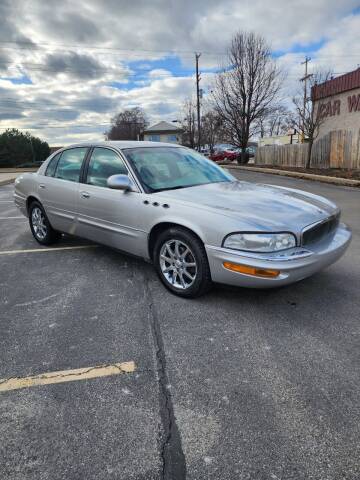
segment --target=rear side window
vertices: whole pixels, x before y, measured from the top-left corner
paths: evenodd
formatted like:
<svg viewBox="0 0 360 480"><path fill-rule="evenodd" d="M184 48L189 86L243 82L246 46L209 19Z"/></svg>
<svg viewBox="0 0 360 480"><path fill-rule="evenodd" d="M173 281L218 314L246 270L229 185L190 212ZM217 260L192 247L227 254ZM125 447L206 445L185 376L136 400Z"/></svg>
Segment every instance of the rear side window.
<svg viewBox="0 0 360 480"><path fill-rule="evenodd" d="M46 169L45 175L53 177L56 169L57 163L61 155L61 153L59 153L53 157L50 161Z"/></svg>
<svg viewBox="0 0 360 480"><path fill-rule="evenodd" d="M87 151L87 147L81 147L79 148L75 148L63 151L60 159L57 165L55 176L57 178L75 182L78 182L82 165L82 163Z"/></svg>
<svg viewBox="0 0 360 480"><path fill-rule="evenodd" d="M107 187L107 179L111 176L117 174L127 174L127 168L121 159L114 151L104 148L98 147L93 150L89 164L86 183L97 186Z"/></svg>

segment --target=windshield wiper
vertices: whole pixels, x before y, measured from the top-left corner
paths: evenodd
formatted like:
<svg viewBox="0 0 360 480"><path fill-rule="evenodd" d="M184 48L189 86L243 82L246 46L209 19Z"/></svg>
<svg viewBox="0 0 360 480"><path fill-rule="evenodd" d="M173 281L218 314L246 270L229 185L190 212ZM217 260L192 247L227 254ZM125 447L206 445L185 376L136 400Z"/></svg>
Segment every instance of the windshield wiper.
<svg viewBox="0 0 360 480"><path fill-rule="evenodd" d="M154 190L154 193L160 192L168 190L173 190L185 188L193 186L194 185L178 185L180 186L168 187L157 189Z"/></svg>

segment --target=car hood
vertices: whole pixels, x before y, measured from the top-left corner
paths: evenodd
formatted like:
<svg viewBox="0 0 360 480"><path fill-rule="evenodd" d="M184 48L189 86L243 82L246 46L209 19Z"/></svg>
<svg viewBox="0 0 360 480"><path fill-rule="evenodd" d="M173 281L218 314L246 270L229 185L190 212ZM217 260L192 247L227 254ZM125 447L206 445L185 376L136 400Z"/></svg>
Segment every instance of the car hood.
<svg viewBox="0 0 360 480"><path fill-rule="evenodd" d="M255 230L286 231L300 232L304 227L322 220L337 213L338 209L335 204L322 197L298 190L281 187L238 181L233 182L215 183L163 192L161 193L169 199L193 204L198 207L212 210L246 223Z"/></svg>

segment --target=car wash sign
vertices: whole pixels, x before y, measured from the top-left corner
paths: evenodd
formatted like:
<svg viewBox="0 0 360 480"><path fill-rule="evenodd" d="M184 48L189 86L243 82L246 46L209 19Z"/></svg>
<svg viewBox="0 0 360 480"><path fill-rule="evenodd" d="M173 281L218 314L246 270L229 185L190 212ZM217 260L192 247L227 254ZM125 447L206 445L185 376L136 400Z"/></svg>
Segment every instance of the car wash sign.
<svg viewBox="0 0 360 480"><path fill-rule="evenodd" d="M342 103L341 99L331 100L323 102L320 102L318 109L318 113L321 118L327 118L325 117L340 115L342 112L342 108L345 108L349 113L356 112L360 112L360 94L355 95L349 95L346 102L345 107Z"/></svg>
<svg viewBox="0 0 360 480"><path fill-rule="evenodd" d="M360 68L357 70L327 81L321 84L312 87L312 100L318 104L318 114L322 117L335 117L343 114L360 112L360 93L355 90L360 89Z"/></svg>
<svg viewBox="0 0 360 480"><path fill-rule="evenodd" d="M348 99L348 110L350 113L360 111L360 94L356 94L358 95L354 95L348 96L347 101Z"/></svg>

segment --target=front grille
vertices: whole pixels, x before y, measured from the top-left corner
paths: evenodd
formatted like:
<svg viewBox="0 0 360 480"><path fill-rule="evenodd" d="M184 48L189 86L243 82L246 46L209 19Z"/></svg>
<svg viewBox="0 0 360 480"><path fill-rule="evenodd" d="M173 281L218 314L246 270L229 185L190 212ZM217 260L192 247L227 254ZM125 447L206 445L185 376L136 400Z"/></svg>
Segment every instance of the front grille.
<svg viewBox="0 0 360 480"><path fill-rule="evenodd" d="M302 237L302 245L304 246L318 241L322 239L334 231L337 227L339 223L340 219L340 214L335 215L337 216L330 217L326 220L304 231Z"/></svg>

